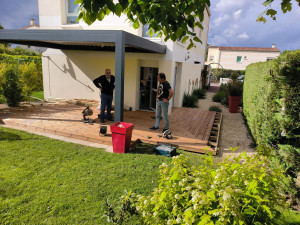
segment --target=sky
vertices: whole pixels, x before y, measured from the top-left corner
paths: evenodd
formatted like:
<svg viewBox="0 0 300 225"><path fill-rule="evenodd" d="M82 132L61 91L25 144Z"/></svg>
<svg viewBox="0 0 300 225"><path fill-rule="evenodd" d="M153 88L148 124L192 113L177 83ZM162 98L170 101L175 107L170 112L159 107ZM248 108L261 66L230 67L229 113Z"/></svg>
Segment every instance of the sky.
<svg viewBox="0 0 300 225"><path fill-rule="evenodd" d="M280 1L276 0L272 7L279 12L276 22L267 17L267 23L256 22L258 15L266 9L262 6L263 0L211 0L211 14L209 31L208 44L216 46L241 47L271 47L273 43L282 51L300 49L300 7L293 1L293 8L291 12L283 14L280 9ZM0 24L6 29L16 29L28 26L31 19L35 19L38 25L38 0L0 0Z"/></svg>

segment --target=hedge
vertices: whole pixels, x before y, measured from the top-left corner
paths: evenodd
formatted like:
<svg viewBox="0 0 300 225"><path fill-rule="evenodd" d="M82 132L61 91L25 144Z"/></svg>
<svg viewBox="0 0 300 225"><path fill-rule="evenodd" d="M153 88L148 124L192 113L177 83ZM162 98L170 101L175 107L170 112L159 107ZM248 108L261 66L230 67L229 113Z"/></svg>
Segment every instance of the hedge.
<svg viewBox="0 0 300 225"><path fill-rule="evenodd" d="M287 165L288 172L294 176L300 171L299 164L294 162L300 161L300 89L300 50L294 51L285 51L278 59L262 63L258 63L252 64L247 67L244 83L244 88L243 99L244 107L243 111L249 127L255 140L258 145L265 145L277 150L270 154L279 157L283 165ZM287 163L287 154L297 159Z"/></svg>
<svg viewBox="0 0 300 225"><path fill-rule="evenodd" d="M229 78L233 76L237 77L237 76L241 75L245 75L245 70L233 70L225 69L215 68L213 69L212 70L213 75L212 79L215 81L221 80L219 79L222 78Z"/></svg>

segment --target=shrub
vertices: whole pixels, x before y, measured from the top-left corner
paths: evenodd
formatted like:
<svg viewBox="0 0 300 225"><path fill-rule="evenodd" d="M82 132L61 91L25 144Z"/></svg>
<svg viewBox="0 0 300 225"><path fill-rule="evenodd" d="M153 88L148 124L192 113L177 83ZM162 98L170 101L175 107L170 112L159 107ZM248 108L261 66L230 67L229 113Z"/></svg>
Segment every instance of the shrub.
<svg viewBox="0 0 300 225"><path fill-rule="evenodd" d="M206 90L204 89L194 89L192 93L192 95L197 96L198 99L204 99L206 95Z"/></svg>
<svg viewBox="0 0 300 225"><path fill-rule="evenodd" d="M209 111L223 112L222 111L218 106L210 106Z"/></svg>
<svg viewBox="0 0 300 225"><path fill-rule="evenodd" d="M4 76L5 82L3 88L3 93L5 97L6 101L8 105L13 107L18 106L19 102L23 99L22 92L22 88L20 84L19 79L17 74L16 69L11 67L4 71Z"/></svg>
<svg viewBox="0 0 300 225"><path fill-rule="evenodd" d="M4 95L0 95L0 104L6 103L6 99L5 99Z"/></svg>
<svg viewBox="0 0 300 225"><path fill-rule="evenodd" d="M34 62L29 62L31 63L25 63L19 66L18 72L19 70L20 81L22 84L22 90L23 96L25 96L27 97L31 95L34 90L37 90L39 80L38 77L38 73L36 65Z"/></svg>
<svg viewBox="0 0 300 225"><path fill-rule="evenodd" d="M228 90L228 84L221 84L218 90L219 91L227 92Z"/></svg>
<svg viewBox="0 0 300 225"><path fill-rule="evenodd" d="M243 83L239 81L235 80L234 80L228 83L228 95L231 96L242 96L243 92Z"/></svg>
<svg viewBox="0 0 300 225"><path fill-rule="evenodd" d="M228 78L232 77L232 75L237 77L237 76L245 74L245 70L232 70L216 68L214 69L212 69L213 77L211 78L215 81L221 80L219 79L222 78Z"/></svg>
<svg viewBox="0 0 300 225"><path fill-rule="evenodd" d="M221 102L224 97L225 99L225 93L221 91L218 92L214 95L212 99L214 103L215 102Z"/></svg>
<svg viewBox="0 0 300 225"><path fill-rule="evenodd" d="M188 164L186 157L181 155L174 157L170 165L163 163L160 167L160 177L159 185L150 196L135 195L134 193L130 193L122 197L124 202L135 206L136 210L132 210L140 215L143 224L254 224L274 224L281 214L281 210L286 207L284 190L285 191L287 187L285 183L287 180L284 176L282 170L278 167L271 169L269 160L265 157L258 154L250 157L244 152L238 157L236 157L231 160L227 158L215 167L212 156L203 156L201 165L196 167Z"/></svg>
<svg viewBox="0 0 300 225"><path fill-rule="evenodd" d="M197 107L198 98L197 96L191 95L185 93L183 99L183 101L182 106L184 107L197 108L198 106Z"/></svg>

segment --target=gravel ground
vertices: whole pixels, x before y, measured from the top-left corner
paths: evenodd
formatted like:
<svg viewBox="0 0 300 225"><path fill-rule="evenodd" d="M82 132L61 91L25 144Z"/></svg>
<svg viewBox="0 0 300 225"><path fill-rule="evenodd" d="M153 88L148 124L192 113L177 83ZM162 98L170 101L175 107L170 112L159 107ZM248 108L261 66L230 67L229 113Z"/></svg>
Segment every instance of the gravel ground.
<svg viewBox="0 0 300 225"><path fill-rule="evenodd" d="M239 147L234 154L238 154L245 151L249 154L253 154L256 150L250 147L251 142L252 144L252 139L248 132L241 113L229 113L228 108L224 107L222 104L212 101L212 97L214 96L215 92L208 90L206 94L206 98L198 100L198 105L201 109L205 110L209 110L209 106L218 106L222 111L223 119L222 119L220 136L219 143L219 150L218 154L223 158L229 156L227 155L232 154L231 148ZM216 89L219 84L212 84L212 89Z"/></svg>

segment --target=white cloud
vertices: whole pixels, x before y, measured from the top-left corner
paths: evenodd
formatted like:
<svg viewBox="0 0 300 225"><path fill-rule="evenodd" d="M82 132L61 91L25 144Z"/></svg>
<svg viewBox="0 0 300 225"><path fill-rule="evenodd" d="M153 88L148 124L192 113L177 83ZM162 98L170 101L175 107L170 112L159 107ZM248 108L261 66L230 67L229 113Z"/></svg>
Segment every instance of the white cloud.
<svg viewBox="0 0 300 225"><path fill-rule="evenodd" d="M239 40L240 39L246 40L249 39L249 35L245 32L239 35L238 36Z"/></svg>
<svg viewBox="0 0 300 225"><path fill-rule="evenodd" d="M224 15L223 15L215 19L214 22L213 22L216 27L220 26L222 23L226 22L229 18L230 17L226 14Z"/></svg>
<svg viewBox="0 0 300 225"><path fill-rule="evenodd" d="M234 17L236 21L237 20L240 18L242 11L240 8L239 10L238 10L234 13Z"/></svg>

